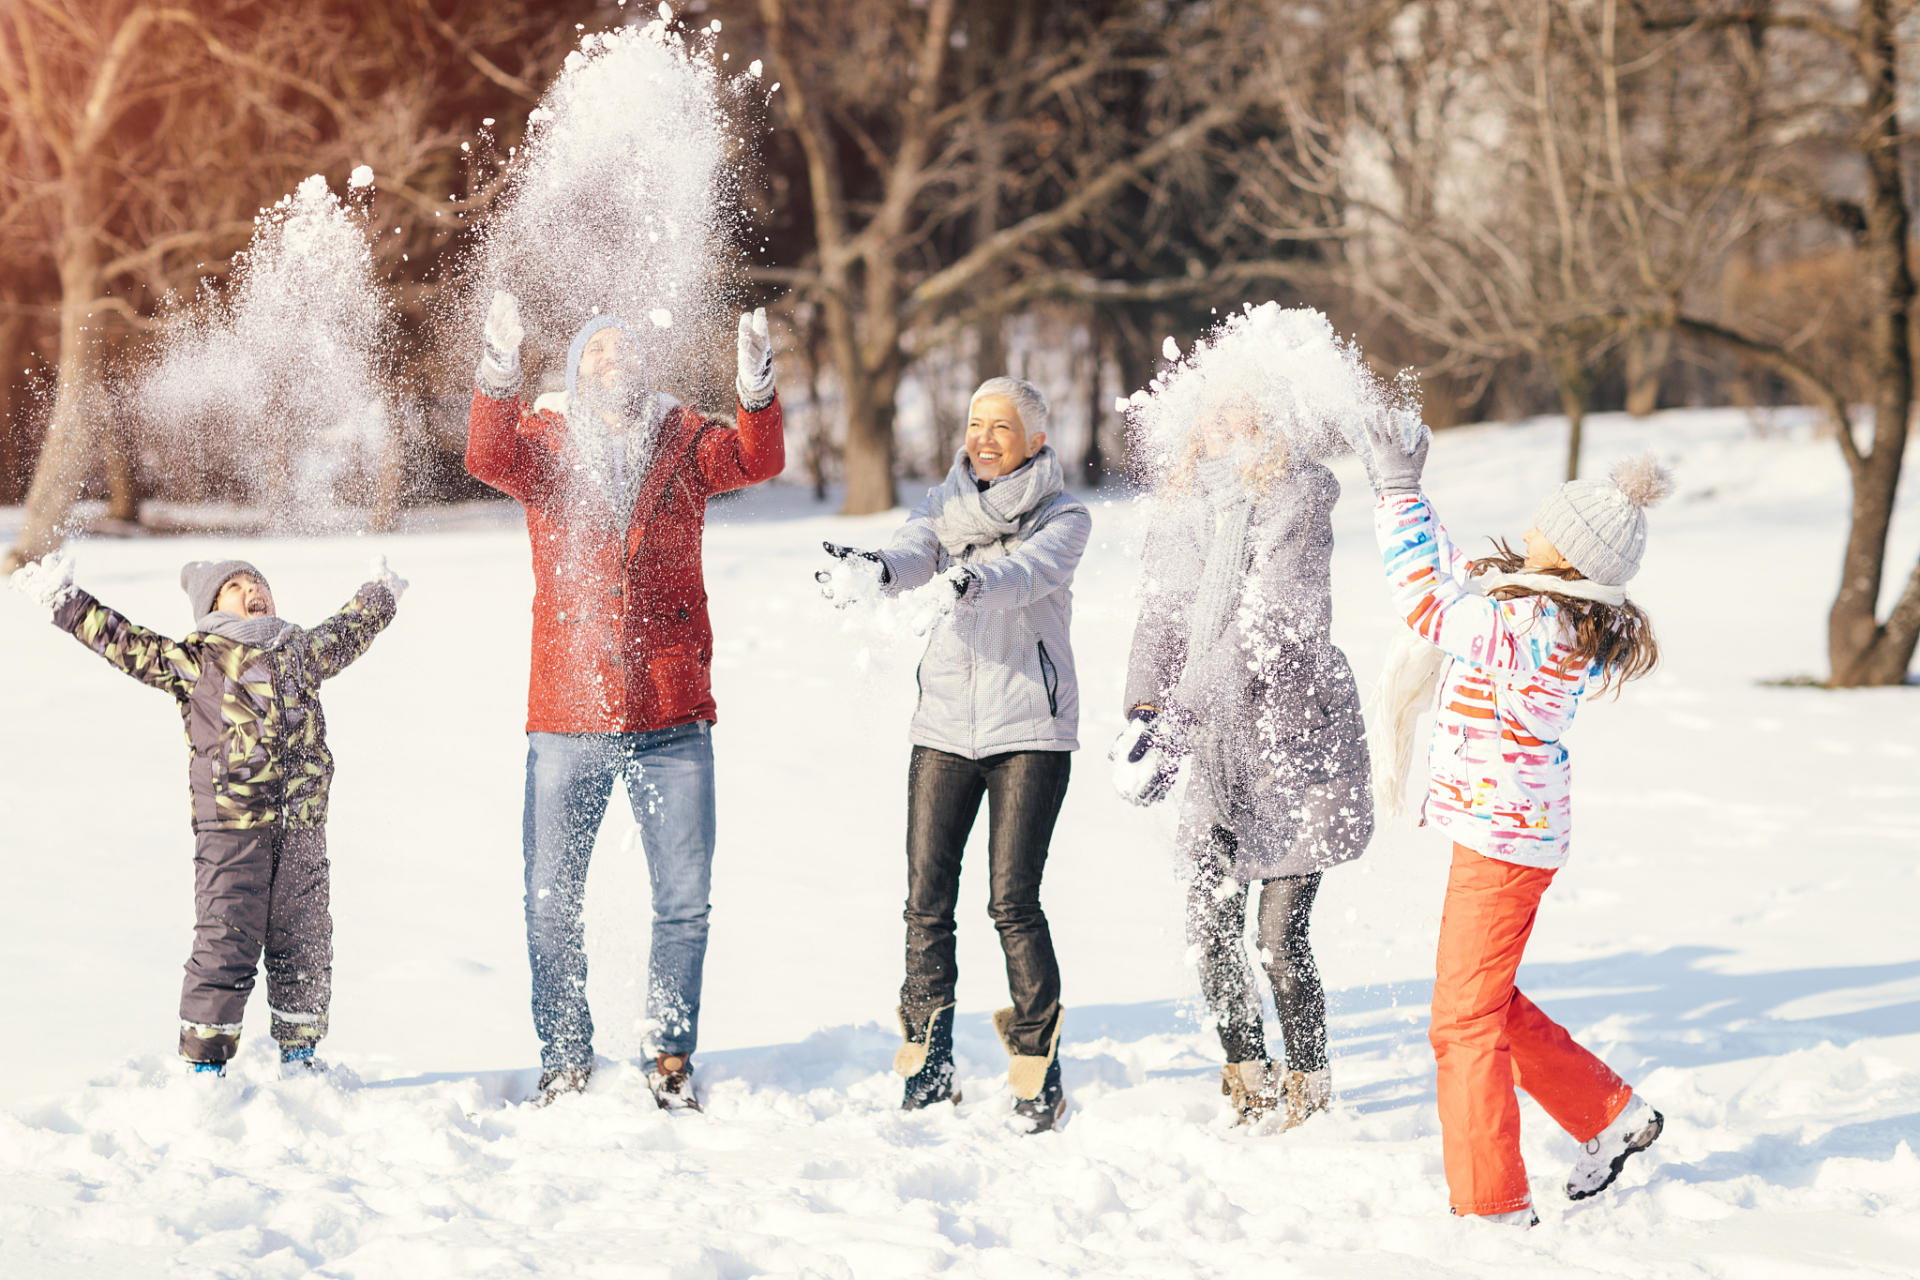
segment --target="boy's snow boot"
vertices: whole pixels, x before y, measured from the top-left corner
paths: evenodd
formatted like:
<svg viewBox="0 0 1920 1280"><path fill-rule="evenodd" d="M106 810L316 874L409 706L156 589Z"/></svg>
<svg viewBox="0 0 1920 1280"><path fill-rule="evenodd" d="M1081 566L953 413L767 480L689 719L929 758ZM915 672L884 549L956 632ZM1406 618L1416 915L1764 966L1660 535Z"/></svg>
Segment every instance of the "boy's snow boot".
<svg viewBox="0 0 1920 1280"><path fill-rule="evenodd" d="M1311 1072L1287 1070L1283 1085L1285 1100L1285 1117L1283 1129L1290 1129L1304 1122L1313 1113L1325 1110L1331 1102L1330 1067Z"/></svg>
<svg viewBox="0 0 1920 1280"><path fill-rule="evenodd" d="M1229 1098L1237 1116L1236 1124L1247 1125L1256 1123L1281 1102L1282 1085L1274 1062L1265 1059L1225 1064L1222 1071L1222 1094Z"/></svg>
<svg viewBox="0 0 1920 1280"><path fill-rule="evenodd" d="M582 1067L560 1068L548 1068L542 1071L536 1094L532 1101L537 1107L547 1107L565 1094L585 1092L592 1077L592 1066Z"/></svg>
<svg viewBox="0 0 1920 1280"><path fill-rule="evenodd" d="M241 1031L240 1024L196 1024L182 1021L179 1045L180 1056L200 1069L216 1069L216 1074L225 1074L220 1068L236 1054Z"/></svg>
<svg viewBox="0 0 1920 1280"><path fill-rule="evenodd" d="M298 1079L327 1073L329 1064L315 1056L314 1046L310 1043L302 1044L281 1043L279 1059L282 1079Z"/></svg>
<svg viewBox="0 0 1920 1280"><path fill-rule="evenodd" d="M654 1066L646 1073L647 1084L658 1106L663 1110L676 1111L683 1110L699 1112L702 1108L696 1096L693 1080L694 1068L688 1056L662 1053L657 1055Z"/></svg>
<svg viewBox="0 0 1920 1280"><path fill-rule="evenodd" d="M193 1076L208 1075L219 1077L224 1077L224 1063L191 1060L186 1058L183 1062L188 1074Z"/></svg>
<svg viewBox="0 0 1920 1280"><path fill-rule="evenodd" d="M1663 1116L1635 1094L1611 1124L1585 1144L1568 1180L1567 1189L1570 1200L1582 1200L1606 1189L1616 1180L1629 1156L1646 1149L1661 1135L1664 1125Z"/></svg>
<svg viewBox="0 0 1920 1280"><path fill-rule="evenodd" d="M1016 1100L1014 1113L1030 1122L1029 1134L1053 1130L1067 1109L1058 1059L1058 1052L1065 1007L1057 1007L1046 1055L1025 1055L1017 1052L1008 1035L1017 1011L1009 1007L995 1012L993 1022L996 1032L1010 1055L1009 1088Z"/></svg>
<svg viewBox="0 0 1920 1280"><path fill-rule="evenodd" d="M956 1105L962 1100L959 1091L955 1089L952 1033L956 1007L950 1004L932 1012L925 1024L918 1027L908 1027L904 1010L899 1011L903 1042L894 1059L894 1070L905 1078L902 1109L910 1111L922 1109L935 1103L949 1101Z"/></svg>

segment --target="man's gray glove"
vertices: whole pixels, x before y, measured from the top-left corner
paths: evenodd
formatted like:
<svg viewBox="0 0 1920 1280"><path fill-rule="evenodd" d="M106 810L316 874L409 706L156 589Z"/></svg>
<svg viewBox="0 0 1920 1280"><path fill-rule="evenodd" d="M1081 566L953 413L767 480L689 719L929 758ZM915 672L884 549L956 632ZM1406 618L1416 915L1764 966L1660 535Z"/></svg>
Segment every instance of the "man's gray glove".
<svg viewBox="0 0 1920 1280"><path fill-rule="evenodd" d="M758 308L750 315L744 313L740 316L737 347L738 365L736 388L741 407L750 412L757 412L766 408L775 397L772 345L765 308Z"/></svg>
<svg viewBox="0 0 1920 1280"><path fill-rule="evenodd" d="M11 575L10 582L14 589L46 608L57 608L75 593L76 589L73 584L74 562L63 548L52 553L38 562L29 562L18 569Z"/></svg>
<svg viewBox="0 0 1920 1280"><path fill-rule="evenodd" d="M523 379L519 349L524 337L517 301L512 294L502 290L494 293L483 331L484 351L476 373L476 382L480 390L491 398L502 400L511 399L517 394Z"/></svg>
<svg viewBox="0 0 1920 1280"><path fill-rule="evenodd" d="M1431 431L1422 424L1413 453L1408 453L1394 412L1382 410L1369 414L1364 421L1369 448L1369 472L1376 495L1394 492L1418 492L1431 438Z"/></svg>

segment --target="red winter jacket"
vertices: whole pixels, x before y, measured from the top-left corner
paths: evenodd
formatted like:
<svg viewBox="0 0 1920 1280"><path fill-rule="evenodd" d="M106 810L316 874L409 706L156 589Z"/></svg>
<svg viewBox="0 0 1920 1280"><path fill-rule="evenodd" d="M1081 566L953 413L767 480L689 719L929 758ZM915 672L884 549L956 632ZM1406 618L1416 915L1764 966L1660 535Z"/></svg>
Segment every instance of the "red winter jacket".
<svg viewBox="0 0 1920 1280"><path fill-rule="evenodd" d="M551 411L530 411L517 400L495 400L477 391L470 412L466 466L471 476L523 502L532 546L535 581L528 732L643 732L717 717L709 676L713 645L700 558L707 497L770 479L784 468L782 413L778 398L759 413L738 409L736 429L725 427L681 406L666 415L626 533L603 492L579 466L564 417Z"/></svg>

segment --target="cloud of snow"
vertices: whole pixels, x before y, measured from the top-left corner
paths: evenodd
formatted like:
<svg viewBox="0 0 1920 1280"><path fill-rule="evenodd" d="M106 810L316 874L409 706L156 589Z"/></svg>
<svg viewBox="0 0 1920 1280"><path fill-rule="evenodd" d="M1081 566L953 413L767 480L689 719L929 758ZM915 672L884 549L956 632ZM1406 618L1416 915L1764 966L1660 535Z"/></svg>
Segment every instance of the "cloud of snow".
<svg viewBox="0 0 1920 1280"><path fill-rule="evenodd" d="M214 479L216 485L237 480L242 492L208 493L269 508L277 524L288 529L319 527L337 507L367 507L389 433L383 356L390 304L374 273L366 217L330 191L323 175L313 175L259 217L250 248L234 258L234 277L224 292L207 291L170 327L155 356L127 386L129 404L144 426L148 443L160 445L161 463Z"/></svg>
<svg viewBox="0 0 1920 1280"><path fill-rule="evenodd" d="M1394 412L1410 443L1419 430L1419 405L1414 384L1406 377L1387 384L1368 366L1356 343L1340 338L1322 312L1309 308L1288 309L1270 302L1228 316L1199 340L1183 359L1171 335L1163 343L1163 353L1176 363L1123 403L1133 436L1135 465L1144 479L1157 480L1181 466L1191 450L1195 430L1227 408L1254 418L1266 443L1283 443L1291 456L1321 458L1363 448L1365 416L1385 409Z"/></svg>

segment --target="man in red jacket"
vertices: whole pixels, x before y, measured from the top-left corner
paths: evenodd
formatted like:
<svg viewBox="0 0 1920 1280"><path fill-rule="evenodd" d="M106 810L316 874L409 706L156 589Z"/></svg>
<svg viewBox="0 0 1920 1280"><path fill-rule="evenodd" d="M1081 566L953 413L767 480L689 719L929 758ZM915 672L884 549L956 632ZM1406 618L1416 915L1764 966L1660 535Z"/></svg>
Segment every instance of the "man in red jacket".
<svg viewBox="0 0 1920 1280"><path fill-rule="evenodd" d="M717 716L709 678L713 646L700 560L707 497L770 479L784 468L783 432L764 310L740 318L737 425L724 426L647 387L644 351L634 333L616 316L595 316L575 336L567 359L567 393L543 396L529 409L519 399L522 328L513 296L494 294L470 417L466 466L471 475L519 500L525 506L535 577L523 844L534 1023L543 1046L540 1103L587 1086L593 1063L582 919L585 882L594 841L616 779L624 779L648 860L654 915L646 1002L657 1054L647 1078L662 1108L698 1107L692 1081L716 823L711 728Z"/></svg>

